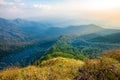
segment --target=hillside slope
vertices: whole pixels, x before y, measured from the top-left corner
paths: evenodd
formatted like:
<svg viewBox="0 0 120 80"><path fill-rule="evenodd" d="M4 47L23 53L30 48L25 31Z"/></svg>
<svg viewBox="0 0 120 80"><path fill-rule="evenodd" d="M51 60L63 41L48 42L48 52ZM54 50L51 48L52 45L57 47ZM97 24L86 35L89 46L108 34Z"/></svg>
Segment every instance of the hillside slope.
<svg viewBox="0 0 120 80"><path fill-rule="evenodd" d="M120 42L120 32L112 34L103 36L98 36L92 39L90 39L90 41L95 42L99 42L110 43L114 43L119 44Z"/></svg>
<svg viewBox="0 0 120 80"><path fill-rule="evenodd" d="M81 57L81 59L85 57L82 56L88 56L86 57L93 58L100 57L104 51L109 50L116 49L120 49L120 45L119 40L120 39L118 33L115 34L107 35L103 38L102 39L101 35L95 34L90 34L82 36L70 36L64 35L59 37L57 41L51 46L47 52L49 54L51 54L55 52L60 52L67 53L77 56L79 56L79 60ZM91 41L96 38L100 38L98 39L96 40L98 41ZM104 38L108 39L106 42L104 39ZM113 42L114 40L114 44Z"/></svg>
<svg viewBox="0 0 120 80"><path fill-rule="evenodd" d="M84 62L77 60L65 58L59 57L57 58L51 59L43 62L39 65L41 66L29 66L25 68L16 68L5 70L0 72L0 80L70 80L74 79L74 77L77 73L78 72L78 68L83 66L84 64Z"/></svg>
<svg viewBox="0 0 120 80"><path fill-rule="evenodd" d="M120 80L120 50L115 50L117 51L111 51L105 52L104 56L100 57L102 58L91 59L87 59L83 61L67 58L65 58L59 57L44 61L40 64L37 65L39 66L35 66L35 65L22 68L11 68L4 70L0 71L0 80Z"/></svg>

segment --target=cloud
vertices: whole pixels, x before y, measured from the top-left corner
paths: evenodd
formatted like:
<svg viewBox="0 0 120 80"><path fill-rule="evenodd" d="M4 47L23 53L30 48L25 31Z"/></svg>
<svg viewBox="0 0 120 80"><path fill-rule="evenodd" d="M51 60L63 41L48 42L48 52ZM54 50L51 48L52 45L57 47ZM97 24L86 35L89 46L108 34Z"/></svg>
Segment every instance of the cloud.
<svg viewBox="0 0 120 80"><path fill-rule="evenodd" d="M0 0L0 6L7 6L5 7L14 6L22 6L26 3L22 2L20 1L22 0L12 0L10 1Z"/></svg>
<svg viewBox="0 0 120 80"><path fill-rule="evenodd" d="M34 9L35 8L44 9L50 9L52 7L50 5L44 4L33 4Z"/></svg>
<svg viewBox="0 0 120 80"><path fill-rule="evenodd" d="M15 18L19 17L22 18L32 18L30 17L43 19L48 18L61 18L66 19L64 18L73 19L75 21L79 20L78 21L79 24L82 21L79 19L83 19L85 20L81 20L86 23L89 22L93 21L93 23L96 23L96 21L100 22L109 23L111 25L119 25L120 17L120 0L0 0L0 17ZM117 10L113 9L115 8L119 8Z"/></svg>
<svg viewBox="0 0 120 80"><path fill-rule="evenodd" d="M4 0L0 0L0 5L13 5L15 3L13 2L8 2Z"/></svg>

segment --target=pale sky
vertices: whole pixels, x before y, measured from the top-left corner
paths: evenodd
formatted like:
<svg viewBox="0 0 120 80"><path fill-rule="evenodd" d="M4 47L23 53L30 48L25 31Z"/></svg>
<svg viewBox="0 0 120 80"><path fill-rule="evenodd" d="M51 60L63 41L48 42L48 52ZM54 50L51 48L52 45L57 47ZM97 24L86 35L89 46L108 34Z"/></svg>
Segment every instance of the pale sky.
<svg viewBox="0 0 120 80"><path fill-rule="evenodd" d="M120 0L0 0L0 17L7 18L13 18L11 19L17 18L34 19L55 19L53 18L60 19L70 19L78 24L89 24L87 23L100 24L104 26L102 27L119 28L120 28Z"/></svg>

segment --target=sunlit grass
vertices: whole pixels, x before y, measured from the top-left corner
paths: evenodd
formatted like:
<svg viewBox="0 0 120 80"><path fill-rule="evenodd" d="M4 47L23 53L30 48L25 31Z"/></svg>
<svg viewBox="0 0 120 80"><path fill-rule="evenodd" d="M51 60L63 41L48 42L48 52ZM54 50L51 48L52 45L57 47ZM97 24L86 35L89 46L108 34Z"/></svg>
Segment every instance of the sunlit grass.
<svg viewBox="0 0 120 80"><path fill-rule="evenodd" d="M11 68L0 71L0 80L75 80L73 79L80 80L120 80L120 60L119 62L120 55L119 51L115 51L109 52L108 50L105 55L99 58L95 59L87 59L83 61L67 58L65 58L59 57L47 60L45 60L42 62L37 66L30 66L22 68Z"/></svg>
<svg viewBox="0 0 120 80"><path fill-rule="evenodd" d="M23 68L15 68L14 70L14 68L6 70L0 72L0 80L70 80L74 79L75 75L77 75L78 71L78 68L83 66L84 62L78 60L63 58L59 57L57 58L51 59L43 62L42 61L41 66L30 66Z"/></svg>

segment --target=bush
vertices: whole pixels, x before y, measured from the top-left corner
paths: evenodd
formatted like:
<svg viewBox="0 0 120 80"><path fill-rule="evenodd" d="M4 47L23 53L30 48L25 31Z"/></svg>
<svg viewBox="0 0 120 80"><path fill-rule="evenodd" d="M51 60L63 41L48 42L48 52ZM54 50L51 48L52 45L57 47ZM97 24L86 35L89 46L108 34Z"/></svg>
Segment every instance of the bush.
<svg viewBox="0 0 120 80"><path fill-rule="evenodd" d="M40 59L35 62L36 65L38 65L43 61L55 58L59 57L68 58L76 59L83 60L87 58L88 57L86 57L82 54L75 54L77 55L67 53L59 52L53 52L55 53L51 53L44 56Z"/></svg>
<svg viewBox="0 0 120 80"><path fill-rule="evenodd" d="M104 56L112 58L118 60L120 63L120 50L110 50L112 51L107 51L103 54L106 54Z"/></svg>
<svg viewBox="0 0 120 80"><path fill-rule="evenodd" d="M103 57L103 58L92 60L88 60L86 61L84 66L83 67L79 69L79 75L74 79L79 80L120 80L120 75L119 77L120 73L120 63L116 60L111 58Z"/></svg>

